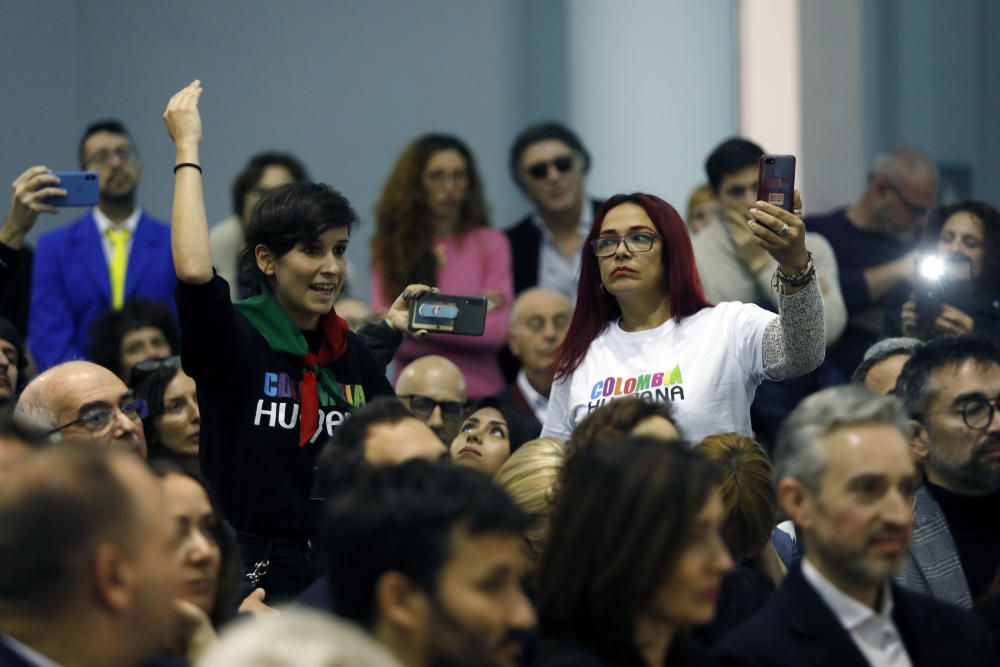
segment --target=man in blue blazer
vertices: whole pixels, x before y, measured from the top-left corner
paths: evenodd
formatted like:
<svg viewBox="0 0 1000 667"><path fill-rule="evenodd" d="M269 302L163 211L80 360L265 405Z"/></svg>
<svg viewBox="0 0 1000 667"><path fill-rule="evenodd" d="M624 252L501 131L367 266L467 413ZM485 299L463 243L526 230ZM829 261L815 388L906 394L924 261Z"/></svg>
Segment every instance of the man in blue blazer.
<svg viewBox="0 0 1000 667"><path fill-rule="evenodd" d="M130 135L119 121L109 120L95 123L88 127L80 143L79 156L82 169L96 171L100 182L100 202L87 215L65 227L41 236L36 247L32 278L32 291L29 314L29 344L40 370L70 359L82 358L89 341L89 327L100 314L112 307L120 308L125 299L141 298L162 304L174 311L173 292L175 281L168 225L147 215L137 204L136 195L143 171Z"/></svg>
<svg viewBox="0 0 1000 667"><path fill-rule="evenodd" d="M880 396L862 387L840 386L812 394L793 411L780 428L776 448L776 476L780 503L805 537L805 553L800 565L794 565L769 603L726 636L716 649L724 664L739 666L917 667L997 665L990 629L983 621L954 606L902 589L891 582L902 568L912 539L913 498L922 481L908 453L909 422L900 402L894 397Z"/></svg>

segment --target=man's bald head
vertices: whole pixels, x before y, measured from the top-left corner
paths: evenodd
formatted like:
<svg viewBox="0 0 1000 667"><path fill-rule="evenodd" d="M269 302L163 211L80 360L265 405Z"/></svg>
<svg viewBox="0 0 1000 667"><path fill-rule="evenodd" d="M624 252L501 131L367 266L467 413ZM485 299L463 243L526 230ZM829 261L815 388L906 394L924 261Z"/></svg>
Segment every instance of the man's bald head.
<svg viewBox="0 0 1000 667"><path fill-rule="evenodd" d="M63 436L79 440L121 447L146 456L146 444L141 421L125 414L121 408L132 401L132 393L122 380L108 369L88 361L70 361L50 368L27 385L19 398L15 411L16 417L47 431L58 429ZM89 430L83 422L73 423L99 413L110 409L112 419L97 430Z"/></svg>
<svg viewBox="0 0 1000 667"><path fill-rule="evenodd" d="M464 408L467 398L465 379L460 369L452 362L442 356L428 355L413 361L400 374L396 384L396 393L407 405L414 414L432 428L443 442L450 445L456 434L464 416ZM422 399L429 399L435 403L428 412L425 408L428 402ZM461 406L460 414L456 415L456 404Z"/></svg>

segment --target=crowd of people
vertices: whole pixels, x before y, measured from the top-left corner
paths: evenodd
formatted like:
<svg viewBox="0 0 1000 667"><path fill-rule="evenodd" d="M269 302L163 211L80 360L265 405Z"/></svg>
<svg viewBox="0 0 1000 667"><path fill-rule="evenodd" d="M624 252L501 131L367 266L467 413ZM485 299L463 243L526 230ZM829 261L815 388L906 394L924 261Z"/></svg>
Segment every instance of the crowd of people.
<svg viewBox="0 0 1000 667"><path fill-rule="evenodd" d="M232 216L210 228L202 189L202 83L196 80L171 97L162 116L176 152L171 220L156 220L137 203L142 167L132 135L114 119L91 124L79 143L80 167L99 175L100 201L79 220L25 243L39 216L58 210L47 199L67 194L52 169L34 165L16 177L0 244L0 665L406 666L1000 665L1000 354L1000 213L984 202L938 203L939 174L931 157L908 145L879 154L856 203L825 215L806 214L798 190L788 208L758 199L758 166L766 151L746 138L727 138L705 158L705 179L681 213L648 192L591 197L584 182L593 158L576 133L556 121L531 125L511 142L509 171L533 210L504 232L493 225L471 146L451 134L426 134L406 146L389 173L374 212L371 271L355 271L346 260L360 221L350 201L284 150L254 154L232 183ZM481 337L411 329L413 300L437 293L483 297L487 309Z"/></svg>

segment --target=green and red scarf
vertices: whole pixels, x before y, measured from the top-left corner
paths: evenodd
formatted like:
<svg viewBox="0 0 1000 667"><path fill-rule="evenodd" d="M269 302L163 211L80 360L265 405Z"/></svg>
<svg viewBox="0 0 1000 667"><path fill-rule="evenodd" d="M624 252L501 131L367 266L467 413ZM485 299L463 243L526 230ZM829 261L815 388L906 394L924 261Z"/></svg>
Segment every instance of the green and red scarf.
<svg viewBox="0 0 1000 667"><path fill-rule="evenodd" d="M302 358L304 368L300 391L301 404L299 446L304 446L314 434L318 420L320 388L336 400L343 402L339 384L334 376L326 367L344 355L347 347L348 322L336 314L335 309L320 317L319 326L323 339L318 353L312 353L303 334L267 286L262 285L262 294L234 303L235 307L265 339L272 350Z"/></svg>

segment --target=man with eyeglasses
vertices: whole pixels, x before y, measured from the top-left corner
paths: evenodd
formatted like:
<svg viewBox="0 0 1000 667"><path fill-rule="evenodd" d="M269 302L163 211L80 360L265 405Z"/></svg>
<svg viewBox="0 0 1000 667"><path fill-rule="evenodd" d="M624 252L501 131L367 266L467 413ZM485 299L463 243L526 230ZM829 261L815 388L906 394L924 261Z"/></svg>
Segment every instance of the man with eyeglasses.
<svg viewBox="0 0 1000 667"><path fill-rule="evenodd" d="M133 452L144 458L148 453L141 419L148 414L145 403L134 398L131 390L111 371L91 362L71 361L52 367L27 384L15 407L15 416L26 423L46 431L53 438L87 442Z"/></svg>
<svg viewBox="0 0 1000 667"><path fill-rule="evenodd" d="M848 321L844 332L837 344L828 351L827 355L846 380L860 363L867 348L883 333L885 312L897 312L910 297L919 232L923 227L929 209L935 205L939 186L939 172L932 159L920 149L910 146L899 146L877 156L872 165L864 192L853 205L820 215L806 217L806 228L825 236L835 252L838 264L840 285L847 311Z"/></svg>
<svg viewBox="0 0 1000 667"><path fill-rule="evenodd" d="M450 446L457 434L465 415L467 396L465 379L460 369L452 362L442 356L428 355L417 359L404 368L398 377L395 389L398 396L416 417L428 425L446 446Z"/></svg>
<svg viewBox="0 0 1000 667"><path fill-rule="evenodd" d="M555 350L563 341L573 313L573 304L562 292L546 288L538 287L521 292L513 304L507 338L512 353L522 364L515 381L498 397L521 410L533 423L539 432L545 421L554 372Z"/></svg>
<svg viewBox="0 0 1000 667"><path fill-rule="evenodd" d="M922 464L926 480L915 499L913 547L898 582L904 586L969 609L1000 594L1000 429L1000 347L994 340L974 335L937 337L916 349L900 374L895 390L906 406L912 423L911 453Z"/></svg>
<svg viewBox="0 0 1000 667"><path fill-rule="evenodd" d="M143 173L133 141L124 126L117 120L104 120L88 126L79 145L79 158L82 169L96 172L99 180L99 203L85 216L66 226L39 237L34 260L29 315L29 345L41 370L70 359L83 358L89 342L90 324L108 308L120 309L127 299L141 298L165 305L175 312L173 291L176 280L172 262L168 225L145 213L137 202L137 192Z"/></svg>
<svg viewBox="0 0 1000 667"><path fill-rule="evenodd" d="M552 288L575 298L582 244L590 229L595 211L601 202L587 199L584 184L584 177L590 166L590 154L575 133L563 125L555 122L545 122L525 128L517 137L510 150L510 167L513 179L521 191L532 203L534 211L517 222L506 231L513 249L513 269L515 295L533 286Z"/></svg>

